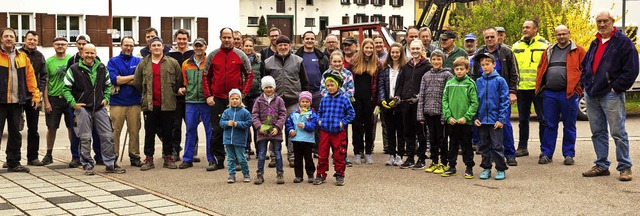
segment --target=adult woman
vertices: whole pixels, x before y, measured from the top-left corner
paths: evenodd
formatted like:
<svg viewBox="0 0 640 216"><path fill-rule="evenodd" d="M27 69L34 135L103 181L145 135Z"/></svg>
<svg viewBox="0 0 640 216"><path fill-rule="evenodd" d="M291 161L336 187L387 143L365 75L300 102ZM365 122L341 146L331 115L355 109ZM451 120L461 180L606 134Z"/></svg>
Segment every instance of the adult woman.
<svg viewBox="0 0 640 216"><path fill-rule="evenodd" d="M253 38L245 38L242 43L242 51L248 56L252 66L254 73L254 77L251 88L248 95L247 94L243 100L247 110L252 110L253 105L255 100L262 92L261 85L260 81L262 77L260 73L261 61L261 55L255 52L254 47L254 42ZM255 154L251 149L251 133L250 131L249 136L246 148L247 160L250 160L250 155ZM254 127L253 134L253 140L256 140L256 132Z"/></svg>

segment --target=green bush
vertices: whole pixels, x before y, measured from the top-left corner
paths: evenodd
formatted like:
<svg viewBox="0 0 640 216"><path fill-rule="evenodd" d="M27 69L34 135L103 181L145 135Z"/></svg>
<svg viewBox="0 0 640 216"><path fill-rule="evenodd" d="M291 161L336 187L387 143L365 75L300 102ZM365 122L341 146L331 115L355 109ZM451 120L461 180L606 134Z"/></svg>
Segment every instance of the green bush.
<svg viewBox="0 0 640 216"><path fill-rule="evenodd" d="M261 36L266 36L268 34L268 30L265 18L263 17L265 16L261 16L259 20L259 24L258 28L257 35L263 37Z"/></svg>

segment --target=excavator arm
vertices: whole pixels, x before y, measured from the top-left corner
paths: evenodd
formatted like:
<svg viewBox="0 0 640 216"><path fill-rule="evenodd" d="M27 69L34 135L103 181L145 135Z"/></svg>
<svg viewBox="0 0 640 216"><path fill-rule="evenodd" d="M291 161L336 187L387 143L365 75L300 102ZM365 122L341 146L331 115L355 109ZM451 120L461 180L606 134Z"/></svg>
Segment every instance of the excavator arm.
<svg viewBox="0 0 640 216"><path fill-rule="evenodd" d="M443 28L446 16L448 12L449 8L452 3L466 3L471 2L477 0L428 0L428 1L420 17L416 22L415 25L417 28L428 27L433 32L432 36L433 40L438 40ZM432 9L432 7L436 7L435 11L429 20L427 20L427 16Z"/></svg>

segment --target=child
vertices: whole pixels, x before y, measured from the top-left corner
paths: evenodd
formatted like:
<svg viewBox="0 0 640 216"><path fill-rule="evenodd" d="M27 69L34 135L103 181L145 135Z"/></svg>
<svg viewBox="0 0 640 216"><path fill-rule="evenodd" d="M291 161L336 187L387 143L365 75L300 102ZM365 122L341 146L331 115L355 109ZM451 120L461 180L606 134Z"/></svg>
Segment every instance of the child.
<svg viewBox="0 0 640 216"><path fill-rule="evenodd" d="M495 57L491 54L480 53L474 57L474 61L479 62L484 72L482 76L477 79L478 102L479 102L477 115L474 124L478 127L480 140L478 148L482 155L482 161L480 166L485 169L480 173L480 179L488 179L491 174L491 160L495 161L497 172L495 178L497 180L501 180L505 178L505 172L508 168L505 161L503 142L504 138L503 131L503 122L509 121L509 90L506 81L495 70Z"/></svg>
<svg viewBox="0 0 640 216"><path fill-rule="evenodd" d="M257 176L253 184L261 184L265 181L263 179L265 158L267 149L267 145L270 141L275 155L277 177L277 184L284 184L282 155L281 152L283 137L281 132L286 120L286 107L283 99L275 93L276 83L272 76L266 76L261 79L261 85L263 92L255 101L252 110L252 115L253 125L259 132L256 140L258 148L258 167Z"/></svg>
<svg viewBox="0 0 640 216"><path fill-rule="evenodd" d="M349 100L343 93L338 90L344 82L341 74L337 72L323 73L323 76L328 93L321 101L318 112L318 124L320 127L320 142L318 146L319 159L318 160L317 175L313 185L318 185L324 183L327 175L328 165L329 148L332 148L336 182L337 186L344 186L346 147L346 125L355 118L355 112Z"/></svg>
<svg viewBox="0 0 640 216"><path fill-rule="evenodd" d="M232 89L229 93L229 107L222 114L219 124L224 131L223 136L223 143L225 146L226 153L228 157L227 159L229 176L227 183L234 183L236 179L235 176L236 168L235 164L237 159L241 166L244 179L243 182L250 182L250 176L248 163L244 154L245 148L246 148L247 136L248 131L251 125L251 114L245 109L242 103L242 95L239 89Z"/></svg>
<svg viewBox="0 0 640 216"><path fill-rule="evenodd" d="M432 163L425 171L429 173L442 174L447 168L447 143L444 137L444 125L442 119L442 98L445 84L453 75L450 68L443 68L444 54L441 50L436 50L431 53L431 61L433 68L423 75L420 87L420 91L418 96L417 119L421 124L428 127L429 142L431 146L430 152ZM419 161L413 169L418 169L419 163L424 161ZM438 163L439 158L441 163Z"/></svg>
<svg viewBox="0 0 640 216"><path fill-rule="evenodd" d="M442 99L442 110L447 128L449 132L450 138L449 150L448 155L449 169L441 175L443 177L456 176L456 162L458 155L459 146L462 146L463 160L466 166L465 178L470 179L474 178L472 169L475 164L473 160L473 151L471 143L472 121L476 114L478 106L478 102L476 84L467 74L469 71L469 61L464 57L460 57L453 62L455 77L446 83Z"/></svg>
<svg viewBox="0 0 640 216"><path fill-rule="evenodd" d="M390 166L399 166L403 163L402 158L405 150L404 145L402 121L402 117L400 112L400 108L395 105L397 105L397 101L393 99L396 93L397 79L401 71L401 67L406 64L406 60L402 45L399 43L395 43L391 45L389 53L384 63L385 67L378 76L378 91L379 99L381 102L383 116L383 120L386 125L385 131L386 130L389 158L385 165Z"/></svg>
<svg viewBox="0 0 640 216"><path fill-rule="evenodd" d="M312 94L307 91L300 92L299 101L299 107L294 110L288 118L286 124L286 131L289 131L289 135L293 143L294 149L295 177L294 183L299 183L303 181L303 158L305 162L305 167L308 178L308 183L313 183L314 180L313 175L315 171L315 165L312 156L312 148L315 142L315 131L317 127L317 115L315 111L310 108L312 101Z"/></svg>

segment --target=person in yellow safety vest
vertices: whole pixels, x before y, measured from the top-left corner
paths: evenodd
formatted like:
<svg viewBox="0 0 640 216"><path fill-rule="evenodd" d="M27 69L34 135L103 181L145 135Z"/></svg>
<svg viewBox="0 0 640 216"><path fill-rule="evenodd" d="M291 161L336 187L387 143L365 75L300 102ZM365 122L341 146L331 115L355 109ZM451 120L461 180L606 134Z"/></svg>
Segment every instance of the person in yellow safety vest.
<svg viewBox="0 0 640 216"><path fill-rule="evenodd" d="M523 25L523 35L522 39L516 42L512 47L518 66L520 74L520 81L518 87L517 99L519 120L519 140L518 147L515 153L517 157L530 155L527 148L529 136L529 124L531 104L533 102L539 125L539 137L543 137L544 128L546 128L546 123L543 117L541 98L536 98L535 93L535 89L537 70L538 65L544 51L548 47L549 42L537 34L538 30L538 23L534 20L526 20Z"/></svg>

